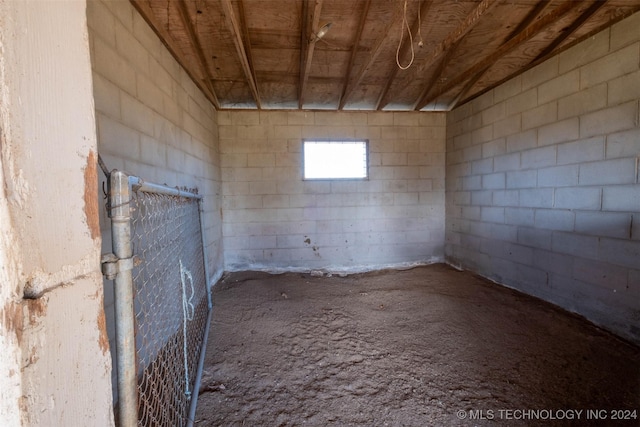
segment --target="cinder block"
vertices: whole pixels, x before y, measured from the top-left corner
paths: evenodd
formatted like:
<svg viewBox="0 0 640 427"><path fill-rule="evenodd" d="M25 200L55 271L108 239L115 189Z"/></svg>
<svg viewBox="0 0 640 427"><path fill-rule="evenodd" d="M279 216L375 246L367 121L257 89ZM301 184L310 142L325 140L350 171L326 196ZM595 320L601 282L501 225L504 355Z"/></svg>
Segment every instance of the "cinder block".
<svg viewBox="0 0 640 427"><path fill-rule="evenodd" d="M474 130L471 135L472 135L472 144L480 144L484 142L491 141L493 138L493 125L489 125L483 127L479 129Z"/></svg>
<svg viewBox="0 0 640 427"><path fill-rule="evenodd" d="M604 57L588 64L581 68L580 73L580 84L583 89L600 83L609 81L621 76L638 70L638 65L640 61L640 44L635 44L630 46L623 48Z"/></svg>
<svg viewBox="0 0 640 427"><path fill-rule="evenodd" d="M578 184L578 172L579 170L578 165L570 165L568 166L562 166L539 169L537 175L538 181L537 183L538 187L551 187L574 186Z"/></svg>
<svg viewBox="0 0 640 427"><path fill-rule="evenodd" d="M563 52L559 56L559 69L560 73L564 73L569 70L572 70L594 61L606 55L609 50L609 29L605 29L579 44Z"/></svg>
<svg viewBox="0 0 640 427"><path fill-rule="evenodd" d="M144 163L161 168L166 167L166 145L161 143L154 139L145 135L141 135L140 144L141 142L141 156L140 160Z"/></svg>
<svg viewBox="0 0 640 427"><path fill-rule="evenodd" d="M387 126L383 126L381 129L381 136L383 140L405 140L407 137L407 131L405 127Z"/></svg>
<svg viewBox="0 0 640 427"><path fill-rule="evenodd" d="M507 137L507 145L506 145L508 153L517 152L537 147L537 130L533 129L528 131L513 135Z"/></svg>
<svg viewBox="0 0 640 427"><path fill-rule="evenodd" d="M595 85L587 89L581 91L574 94L558 100L558 119L562 120L566 118L579 116L590 112L599 110L606 107L607 103L607 84L604 83L599 85ZM615 105L610 103L608 105Z"/></svg>
<svg viewBox="0 0 640 427"><path fill-rule="evenodd" d="M536 87L542 83L550 80L556 77L559 73L558 56L554 56L533 68L527 71L522 74L522 90L525 91L531 88L532 91L537 94Z"/></svg>
<svg viewBox="0 0 640 427"><path fill-rule="evenodd" d="M511 171L519 169L520 165L520 153L514 153L495 157L493 163L493 168L494 172Z"/></svg>
<svg viewBox="0 0 640 427"><path fill-rule="evenodd" d="M522 126L523 130L535 128L548 124L556 122L558 115L557 108L557 101L547 103L526 111L522 113Z"/></svg>
<svg viewBox="0 0 640 427"><path fill-rule="evenodd" d="M580 258L576 258L574 262L573 277L581 281L605 287L611 290L620 291L626 288L627 282L627 269L607 263L584 259Z"/></svg>
<svg viewBox="0 0 640 427"><path fill-rule="evenodd" d="M555 198L555 207L561 209L584 210L599 210L601 207L601 187L591 187L587 188L581 187L571 187L569 188L562 188L556 189Z"/></svg>
<svg viewBox="0 0 640 427"><path fill-rule="evenodd" d="M422 176L421 169L426 169L424 179L430 176L429 172L435 168L430 167L425 167L421 168L416 166L399 166L394 168L393 169L393 179L405 179L414 180L418 179Z"/></svg>
<svg viewBox="0 0 640 427"><path fill-rule="evenodd" d="M139 133L129 127L124 125L101 114L97 114L98 124L99 146L100 150L126 159L138 159L140 156L140 140Z"/></svg>
<svg viewBox="0 0 640 427"><path fill-rule="evenodd" d="M491 173L493 174L482 175L482 185L483 189L505 189L505 173Z"/></svg>
<svg viewBox="0 0 640 427"><path fill-rule="evenodd" d="M462 156L464 160L469 161L477 160L482 158L481 149L481 145L475 145L477 146L472 146L464 149L463 152Z"/></svg>
<svg viewBox="0 0 640 427"><path fill-rule="evenodd" d="M517 231L517 227L512 225L499 224L490 224L490 236L495 239L505 241L512 242L516 242Z"/></svg>
<svg viewBox="0 0 640 427"><path fill-rule="evenodd" d="M600 236L625 239L630 237L632 230L632 223L631 214L627 213L597 212L576 212L575 231L579 233Z"/></svg>
<svg viewBox="0 0 640 427"><path fill-rule="evenodd" d="M553 145L562 142L572 141L579 138L579 121L577 117L567 119L544 126L538 129L538 146Z"/></svg>
<svg viewBox="0 0 640 427"><path fill-rule="evenodd" d="M615 24L610 30L610 48L614 50L618 49L628 44L638 41L639 38L637 29L640 28L640 17L637 13Z"/></svg>
<svg viewBox="0 0 640 427"><path fill-rule="evenodd" d="M505 109L505 103L496 101L498 103L482 111L481 116L482 114L482 123L486 125L492 124L495 122L504 118L506 114Z"/></svg>
<svg viewBox="0 0 640 427"><path fill-rule="evenodd" d="M223 181L222 186L222 195L249 195L249 182L228 182Z"/></svg>
<svg viewBox="0 0 640 427"><path fill-rule="evenodd" d="M521 74L515 77L500 85L494 89L494 102L500 102L507 99L515 96L522 91L522 81Z"/></svg>
<svg viewBox="0 0 640 427"><path fill-rule="evenodd" d="M635 157L640 154L640 128L636 128L631 130L608 135L606 143L606 158Z"/></svg>
<svg viewBox="0 0 640 427"><path fill-rule="evenodd" d="M495 138L499 138L518 133L522 130L522 114L516 114L508 117L493 124L493 133Z"/></svg>
<svg viewBox="0 0 640 427"><path fill-rule="evenodd" d="M547 166L552 166L556 164L556 146L551 146L523 151L521 154L521 166L526 169L531 168L539 168Z"/></svg>
<svg viewBox="0 0 640 427"><path fill-rule="evenodd" d="M102 1L92 1L87 3L87 23L92 33L100 37L109 45L115 47L115 20L110 10L107 9Z"/></svg>
<svg viewBox="0 0 640 427"><path fill-rule="evenodd" d="M508 189L535 188L537 185L537 170L525 170L519 171L507 172L506 179L506 186Z"/></svg>
<svg viewBox="0 0 640 427"><path fill-rule="evenodd" d="M481 207L477 206L464 206L462 209L462 218L469 220L475 221L479 221L481 218Z"/></svg>
<svg viewBox="0 0 640 427"><path fill-rule="evenodd" d="M493 170L493 158L486 158L488 159L477 160L472 162L472 174L482 174L491 173Z"/></svg>
<svg viewBox="0 0 640 427"><path fill-rule="evenodd" d="M638 110L637 102L633 101L621 105L584 115L580 119L580 136L584 138L597 135L605 135L634 128L636 125Z"/></svg>
<svg viewBox="0 0 640 427"><path fill-rule="evenodd" d="M462 178L462 189L465 190L480 190L482 187L482 176L478 175L474 175L472 176L466 176Z"/></svg>
<svg viewBox="0 0 640 427"><path fill-rule="evenodd" d="M129 62L123 58L112 48L99 38L94 38L93 46L94 46L92 57L94 61L94 68L98 74L103 76L124 91L135 96L136 92L136 72Z"/></svg>
<svg viewBox="0 0 640 427"><path fill-rule="evenodd" d="M536 209L535 214L535 226L540 229L555 230L572 231L574 228L574 213L568 210L552 209Z"/></svg>
<svg viewBox="0 0 640 427"><path fill-rule="evenodd" d="M599 238L599 259L620 266L635 269L640 265L640 244L636 241L606 238Z"/></svg>
<svg viewBox="0 0 640 427"><path fill-rule="evenodd" d="M519 194L520 204L521 207L550 208L553 206L554 194L554 190L550 188L539 189L521 189Z"/></svg>
<svg viewBox="0 0 640 427"><path fill-rule="evenodd" d="M625 186L608 186L603 188L603 205L602 210L607 211L639 212L640 212L640 185L627 185Z"/></svg>
<svg viewBox="0 0 640 427"><path fill-rule="evenodd" d="M575 257L570 255L565 255L555 252L539 249L534 249L534 266L550 273L554 273L568 277L572 276L573 264Z"/></svg>
<svg viewBox="0 0 640 427"><path fill-rule="evenodd" d="M492 202L492 191L475 191L471 193L471 201L472 205L481 206L491 206Z"/></svg>
<svg viewBox="0 0 640 427"><path fill-rule="evenodd" d="M500 207L482 207L481 212L481 220L487 222L500 223L504 223L505 217L504 208Z"/></svg>
<svg viewBox="0 0 640 427"><path fill-rule="evenodd" d="M595 236L586 236L568 232L558 231L554 231L552 235L552 249L553 251L575 256L592 259L598 259L598 242L599 238Z"/></svg>
<svg viewBox="0 0 640 427"><path fill-rule="evenodd" d="M621 159L607 160L603 161L586 163L580 165L579 178L580 185L596 185L619 184L631 184L636 182L636 158L623 158Z"/></svg>
<svg viewBox="0 0 640 427"><path fill-rule="evenodd" d="M97 73L93 72L93 85L95 104L96 110L114 119L119 120L121 116L120 111L120 89L115 85Z"/></svg>
<svg viewBox="0 0 640 427"><path fill-rule="evenodd" d="M418 153L420 150L420 141L412 140L407 140L403 141L393 141L393 152L398 153L412 153L409 155L413 155L413 153Z"/></svg>
<svg viewBox="0 0 640 427"><path fill-rule="evenodd" d="M508 190L506 191L493 191L493 204L496 206L519 206L519 192L516 190Z"/></svg>
<svg viewBox="0 0 640 427"><path fill-rule="evenodd" d="M483 144L482 147L482 156L485 158L490 157L494 157L500 155L505 154L506 150L506 141L503 137Z"/></svg>
<svg viewBox="0 0 640 427"><path fill-rule="evenodd" d="M585 139L573 142L558 145L557 150L557 164L563 164L582 163L592 161L600 160L604 158L604 137L592 137L594 138Z"/></svg>
<svg viewBox="0 0 640 427"><path fill-rule="evenodd" d="M247 166L252 167L275 167L275 155L271 153L250 153L247 157Z"/></svg>
<svg viewBox="0 0 640 427"><path fill-rule="evenodd" d="M469 205L471 200L471 193L467 191L457 191L459 192L455 192L451 195L454 205Z"/></svg>
<svg viewBox="0 0 640 427"><path fill-rule="evenodd" d="M244 195L234 196L228 195L230 196L223 196L222 205L224 209L258 209L263 207L262 202L262 196L250 196Z"/></svg>
<svg viewBox="0 0 640 427"><path fill-rule="evenodd" d="M551 80L541 84L538 87L538 103L541 105L576 92L580 89L580 74L579 70L574 70L561 75Z"/></svg>
<svg viewBox="0 0 640 427"><path fill-rule="evenodd" d="M382 153L382 166L403 166L407 165L407 153Z"/></svg>
<svg viewBox="0 0 640 427"><path fill-rule="evenodd" d="M394 117L393 112L367 112L367 124L370 126L392 126Z"/></svg>
<svg viewBox="0 0 640 427"><path fill-rule="evenodd" d="M552 232L546 229L526 227L517 227L517 241L520 245L536 248L550 250L551 248L551 240Z"/></svg>

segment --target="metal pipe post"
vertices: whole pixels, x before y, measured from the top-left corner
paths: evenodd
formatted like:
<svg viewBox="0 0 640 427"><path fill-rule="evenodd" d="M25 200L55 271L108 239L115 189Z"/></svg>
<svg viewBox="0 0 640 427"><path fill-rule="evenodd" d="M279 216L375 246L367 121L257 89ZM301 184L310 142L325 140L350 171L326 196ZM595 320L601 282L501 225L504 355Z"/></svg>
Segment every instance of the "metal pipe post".
<svg viewBox="0 0 640 427"><path fill-rule="evenodd" d="M133 427L137 425L137 391L134 316L132 267L133 269L133 259L131 235L130 194L129 176L120 171L113 171L110 175L110 212L112 235L112 250L118 261L118 269L115 280L116 349L117 353L118 391L118 419L120 427Z"/></svg>

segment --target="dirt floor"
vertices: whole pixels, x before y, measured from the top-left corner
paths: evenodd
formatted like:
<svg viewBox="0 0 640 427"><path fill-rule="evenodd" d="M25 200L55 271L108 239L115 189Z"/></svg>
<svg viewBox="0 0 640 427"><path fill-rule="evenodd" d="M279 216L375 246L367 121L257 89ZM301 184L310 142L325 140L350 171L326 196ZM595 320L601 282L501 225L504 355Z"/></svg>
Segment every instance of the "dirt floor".
<svg viewBox="0 0 640 427"><path fill-rule="evenodd" d="M640 425L640 348L632 346L551 305L441 264L403 271L390 271L340 277L320 277L291 273L279 275L251 272L229 274L213 289L214 308L195 426L444 426L527 425L560 426Z"/></svg>

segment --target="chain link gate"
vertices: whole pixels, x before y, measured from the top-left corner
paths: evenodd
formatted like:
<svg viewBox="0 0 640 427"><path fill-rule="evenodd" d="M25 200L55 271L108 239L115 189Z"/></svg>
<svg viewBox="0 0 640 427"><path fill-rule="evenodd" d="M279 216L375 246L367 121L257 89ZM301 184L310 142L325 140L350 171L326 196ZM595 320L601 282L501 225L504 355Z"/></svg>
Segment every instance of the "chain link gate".
<svg viewBox="0 0 640 427"><path fill-rule="evenodd" d="M109 174L108 209L111 222L113 254L103 256L103 271L107 279L115 279L115 313L118 390L117 418L119 426L178 426L193 425L196 404L211 311L211 297L207 282L208 275L203 243L203 230L201 216L201 196L187 191L144 182L139 178L114 170Z"/></svg>

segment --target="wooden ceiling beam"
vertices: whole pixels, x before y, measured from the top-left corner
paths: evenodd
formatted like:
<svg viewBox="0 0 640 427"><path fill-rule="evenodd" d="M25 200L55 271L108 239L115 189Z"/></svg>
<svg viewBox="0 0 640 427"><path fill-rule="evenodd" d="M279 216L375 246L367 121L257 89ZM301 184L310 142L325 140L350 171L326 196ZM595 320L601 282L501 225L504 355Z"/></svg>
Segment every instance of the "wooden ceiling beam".
<svg viewBox="0 0 640 427"><path fill-rule="evenodd" d="M261 102L254 71L252 65L251 59L248 53L243 40L243 28L238 21L235 14L230 0L220 0L225 17L225 22L229 31L232 36L239 62L241 63L245 76L258 109L261 109Z"/></svg>
<svg viewBox="0 0 640 427"><path fill-rule="evenodd" d="M303 109L305 88L309 77L316 40L312 41L312 35L317 33L323 0L313 0L313 9L311 10L310 0L304 0L302 8L302 21L301 42L300 73L299 91L298 102L299 109Z"/></svg>
<svg viewBox="0 0 640 427"><path fill-rule="evenodd" d="M580 5L580 2L569 1L561 4L556 8L525 28L518 34L502 45L492 53L457 75L451 79L435 94L431 96L425 94L415 109L420 110L439 97L462 83L472 78L493 64L509 52L536 35Z"/></svg>
<svg viewBox="0 0 640 427"><path fill-rule="evenodd" d="M424 75L431 66L442 54L451 50L455 51L460 42L475 26L480 20L486 14L502 0L482 0L470 14L441 42L420 66L413 75L410 74L407 79L411 78L415 75ZM417 106L422 98L424 98L433 85L433 82L440 78L440 73L445 70L446 63L438 69L438 74L422 89L413 106L415 110ZM446 60L447 64L452 57L451 53Z"/></svg>
<svg viewBox="0 0 640 427"><path fill-rule="evenodd" d="M593 4L582 13L568 28L561 30L561 34L550 43L532 62L536 62L548 56L564 41L574 33L594 14L602 7L606 4L608 0L595 0Z"/></svg>
<svg viewBox="0 0 640 427"><path fill-rule="evenodd" d="M353 72L353 68L356 56L358 52L364 27L366 23L366 20L370 6L372 0L366 0L363 5L363 7L357 29L355 38L351 52L350 58L348 63L340 99L339 104L340 106L342 100L345 96L347 88L347 86Z"/></svg>
<svg viewBox="0 0 640 427"><path fill-rule="evenodd" d="M376 110L380 110L390 102L392 96L389 92L398 72L400 71L400 67L394 67L387 81L385 86L376 103ZM434 0L424 0L421 5L418 15L412 24L411 29L412 34L416 33L420 30L419 26L421 22L425 22ZM404 44L398 57L401 59L406 56L411 47L409 43Z"/></svg>
<svg viewBox="0 0 640 427"><path fill-rule="evenodd" d="M377 41L373 49L369 52L369 56L356 77L352 79L347 83L347 87L340 101L338 109L342 110L355 89L361 82L363 78L375 62L377 58L382 51L385 44L389 36L390 31L400 15L399 8L394 15L394 17L387 26Z"/></svg>
<svg viewBox="0 0 640 427"><path fill-rule="evenodd" d="M211 82L212 78L203 64L204 56L198 58L202 74L202 77L196 76L193 72L181 48L177 44L168 31L159 25L148 2L141 0L131 0L131 3L157 35L162 42L176 60L182 67L196 85L213 105L218 111L221 107ZM191 40L195 50L202 54L202 50L196 48L193 37ZM184 21L182 17L183 12L180 10L181 19ZM189 21L189 27L192 27Z"/></svg>

